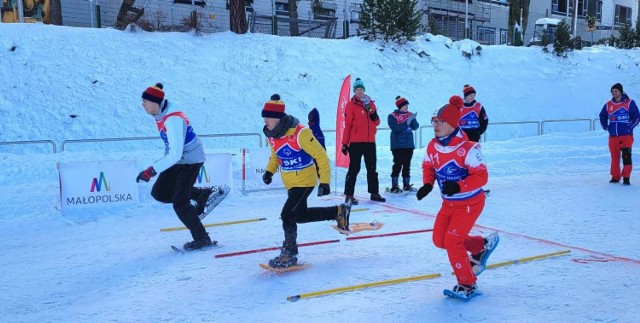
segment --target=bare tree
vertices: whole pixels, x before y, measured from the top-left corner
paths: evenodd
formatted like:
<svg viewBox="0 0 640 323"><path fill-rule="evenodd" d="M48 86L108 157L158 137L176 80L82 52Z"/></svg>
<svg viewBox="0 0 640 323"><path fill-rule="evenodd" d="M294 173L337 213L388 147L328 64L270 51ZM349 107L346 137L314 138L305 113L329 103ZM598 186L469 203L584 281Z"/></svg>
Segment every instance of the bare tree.
<svg viewBox="0 0 640 323"><path fill-rule="evenodd" d="M293 36L298 36L299 34L298 18L297 5L297 1L299 0L288 0L289 12L289 17L291 18L290 23L290 35Z"/></svg>
<svg viewBox="0 0 640 323"><path fill-rule="evenodd" d="M239 34L243 34L247 32L248 28L245 11L245 6L246 0L229 0L230 20L231 31Z"/></svg>
<svg viewBox="0 0 640 323"><path fill-rule="evenodd" d="M62 25L63 23L62 19L61 4L61 0L50 0L49 15L49 23L55 25Z"/></svg>

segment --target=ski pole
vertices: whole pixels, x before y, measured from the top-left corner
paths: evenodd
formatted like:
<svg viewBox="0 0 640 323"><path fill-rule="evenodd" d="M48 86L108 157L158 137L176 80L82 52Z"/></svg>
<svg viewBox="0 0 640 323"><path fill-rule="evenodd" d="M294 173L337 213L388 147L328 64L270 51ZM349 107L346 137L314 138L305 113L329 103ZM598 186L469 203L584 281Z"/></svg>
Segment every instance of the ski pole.
<svg viewBox="0 0 640 323"><path fill-rule="evenodd" d="M234 221L216 223L206 224L205 223L204 227L208 227L219 226L230 225L244 223L250 222L254 222L266 220L266 218L255 218L253 219L240 220ZM165 232L181 230L185 230L188 228L184 227L177 227L173 228L164 228L159 231Z"/></svg>
<svg viewBox="0 0 640 323"><path fill-rule="evenodd" d="M299 300L303 298L308 298L350 291L368 288L378 286L388 285L420 280L431 279L436 278L442 275L438 273L433 274L423 275L396 279L381 281L349 286L337 288L314 292L303 294L296 295L287 297L287 300L294 302Z"/></svg>

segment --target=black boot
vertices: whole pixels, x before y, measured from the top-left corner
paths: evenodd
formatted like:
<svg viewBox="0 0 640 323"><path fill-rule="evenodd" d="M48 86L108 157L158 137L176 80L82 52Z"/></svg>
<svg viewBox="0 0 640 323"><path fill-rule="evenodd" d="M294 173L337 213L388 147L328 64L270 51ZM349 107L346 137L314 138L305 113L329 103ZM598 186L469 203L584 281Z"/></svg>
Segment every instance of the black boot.
<svg viewBox="0 0 640 323"><path fill-rule="evenodd" d="M358 205L358 200L353 197L355 196L351 195L346 195L345 198L345 203L351 203L351 205Z"/></svg>
<svg viewBox="0 0 640 323"><path fill-rule="evenodd" d="M370 199L373 201L382 202L386 202L386 199L383 197L378 193L372 193Z"/></svg>
<svg viewBox="0 0 640 323"><path fill-rule="evenodd" d="M623 185L630 185L630 178L628 177L624 177L623 180Z"/></svg>
<svg viewBox="0 0 640 323"><path fill-rule="evenodd" d="M213 192L214 191L210 188L206 188L202 189L198 189L197 196L194 200L196 201L196 209L197 213L199 216L203 214L205 210L206 202ZM194 188L195 192L196 188Z"/></svg>
<svg viewBox="0 0 640 323"><path fill-rule="evenodd" d="M198 250L209 247L214 246L217 242L212 241L207 234L206 238L204 238L185 243L183 247L185 251L189 251Z"/></svg>

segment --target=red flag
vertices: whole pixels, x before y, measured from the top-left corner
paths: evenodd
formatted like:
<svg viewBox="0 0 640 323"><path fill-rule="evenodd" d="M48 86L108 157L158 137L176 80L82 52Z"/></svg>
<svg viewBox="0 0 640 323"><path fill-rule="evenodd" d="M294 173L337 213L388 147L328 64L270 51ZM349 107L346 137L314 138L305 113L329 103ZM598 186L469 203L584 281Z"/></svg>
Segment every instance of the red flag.
<svg viewBox="0 0 640 323"><path fill-rule="evenodd" d="M343 131L345 127L345 110L347 102L350 100L350 88L351 84L350 79L350 74L345 77L342 85L340 93L337 107L336 124L336 167L341 167L348 168L349 164L349 159L348 155L343 155L341 149L342 151L342 145Z"/></svg>

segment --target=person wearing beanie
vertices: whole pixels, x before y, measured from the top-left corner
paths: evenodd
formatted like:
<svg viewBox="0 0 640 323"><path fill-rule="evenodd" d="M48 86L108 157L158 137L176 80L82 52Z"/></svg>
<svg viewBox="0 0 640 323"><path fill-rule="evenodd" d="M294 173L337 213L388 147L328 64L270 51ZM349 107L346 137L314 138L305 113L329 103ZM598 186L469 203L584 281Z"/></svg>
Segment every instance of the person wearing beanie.
<svg viewBox="0 0 640 323"><path fill-rule="evenodd" d="M158 83L149 87L142 93L142 105L146 112L154 118L161 137L165 145L165 152L164 157L158 160L146 169L140 172L136 179L136 183L141 181L148 182L153 177L157 175L158 177L152 188L151 194L155 200L165 203L171 203L177 216L190 232L193 240L184 244L184 250L188 251L201 249L215 245L217 243L211 240L201 221L206 214L205 206L210 197L220 196L224 195L223 188L218 189L215 195L212 188L205 189L193 187L203 164L206 160L203 146L191 124L185 114L166 100L162 84ZM191 205L191 200L196 201L196 206Z"/></svg>
<svg viewBox="0 0 640 323"><path fill-rule="evenodd" d="M277 269L281 269L298 266L297 223L303 223L336 220L338 229L349 231L349 218L351 207L350 203L324 207L307 207L307 200L314 188L319 182L317 196L324 196L330 194L330 162L326 151L315 137L310 129L302 125L298 119L285 113L285 104L278 94L274 94L269 101L264 104L262 111L264 122L263 132L267 138L271 151L271 156L262 177L263 182L268 185L272 182L272 178L279 167L282 180L287 191L287 199L280 214L284 235L284 239L280 254L269 261L268 266Z"/></svg>
<svg viewBox="0 0 640 323"><path fill-rule="evenodd" d="M488 126L489 120L484 106L475 100L476 95L476 91L471 85L464 85L463 89L464 101L463 105L461 107L461 114L460 127L468 136L471 141L479 142L481 137L485 132Z"/></svg>
<svg viewBox="0 0 640 323"><path fill-rule="evenodd" d="M390 137L390 146L393 157L393 163L391 175L392 185L388 192L399 194L403 191L412 191L410 180L410 171L411 161L415 147L414 136L413 131L417 130L420 125L416 119L417 113L409 112L409 101L401 96L396 96L396 105L397 109L388 116L388 125L391 130ZM402 172L403 185L402 190L399 185L399 176Z"/></svg>
<svg viewBox="0 0 640 323"><path fill-rule="evenodd" d="M484 270L489 256L495 248L499 240L497 232L484 238L480 236L469 236L470 231L483 210L485 203L485 194L482 188L488 181L488 172L479 144L468 140L459 127L460 115L459 105L461 98L452 97L449 102L436 110L431 120L435 136L428 144L422 165L423 173L423 185L416 194L417 199L421 200L429 194L437 181L443 202L435 220L432 239L435 246L442 249L446 249L451 266L458 281L451 292L463 298L475 297L477 276Z"/></svg>
<svg viewBox="0 0 640 323"><path fill-rule="evenodd" d="M610 183L619 183L622 178L624 185L630 185L630 177L632 169L632 154L631 150L634 142L633 133L634 128L640 123L640 113L635 101L630 99L626 93L624 93L622 84L616 83L611 88L612 99L606 102L599 113L600 122L603 129L609 132L609 137L608 144L611 157L610 171L611 177ZM621 158L623 167L621 171L620 164Z"/></svg>
<svg viewBox="0 0 640 323"><path fill-rule="evenodd" d="M349 166L346 177L344 193L346 201L350 201L354 205L359 203L354 197L355 187L357 176L361 168L361 164L363 156L367 174L368 193L369 192L371 201L386 202L386 199L379 194L379 187L378 174L376 168L377 159L375 137L380 121L375 103L369 96L365 94L365 86L363 81L358 77L353 84L354 96L346 103L345 110L344 126L342 136L342 153L349 156Z"/></svg>

